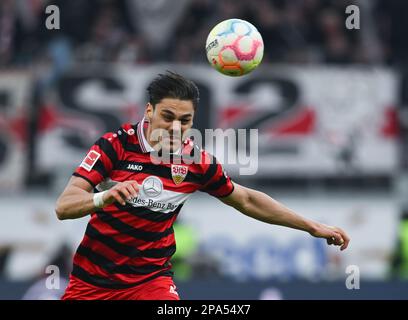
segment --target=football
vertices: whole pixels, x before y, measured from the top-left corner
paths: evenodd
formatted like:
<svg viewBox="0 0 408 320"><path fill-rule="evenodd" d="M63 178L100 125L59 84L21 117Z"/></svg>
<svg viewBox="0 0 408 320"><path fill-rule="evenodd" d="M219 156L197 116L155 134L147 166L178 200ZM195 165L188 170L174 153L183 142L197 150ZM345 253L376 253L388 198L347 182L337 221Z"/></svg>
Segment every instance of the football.
<svg viewBox="0 0 408 320"><path fill-rule="evenodd" d="M219 23L212 29L207 38L206 45L206 50L207 58L212 67L223 74L230 76L241 76L249 73L255 69L262 61L264 46L262 37L254 25L244 20L238 19L228 19Z"/></svg>

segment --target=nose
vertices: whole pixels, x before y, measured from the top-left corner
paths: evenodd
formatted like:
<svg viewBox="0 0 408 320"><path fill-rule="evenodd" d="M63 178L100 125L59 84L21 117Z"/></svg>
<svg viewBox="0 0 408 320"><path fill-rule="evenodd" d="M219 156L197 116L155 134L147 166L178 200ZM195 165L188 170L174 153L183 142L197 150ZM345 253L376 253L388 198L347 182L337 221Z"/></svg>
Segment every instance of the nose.
<svg viewBox="0 0 408 320"><path fill-rule="evenodd" d="M172 126L172 130L173 134L175 132L181 132L181 122L179 121L173 121Z"/></svg>

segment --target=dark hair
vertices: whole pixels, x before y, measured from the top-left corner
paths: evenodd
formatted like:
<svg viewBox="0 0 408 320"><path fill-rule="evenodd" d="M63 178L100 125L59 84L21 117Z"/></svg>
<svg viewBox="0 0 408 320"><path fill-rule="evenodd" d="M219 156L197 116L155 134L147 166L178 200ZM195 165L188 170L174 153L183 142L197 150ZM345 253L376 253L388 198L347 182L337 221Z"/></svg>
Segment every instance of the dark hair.
<svg viewBox="0 0 408 320"><path fill-rule="evenodd" d="M199 101L199 92L198 88L193 81L189 80L178 74L167 70L165 74L159 74L149 85L147 89L149 97L149 102L154 106L158 103L165 98L174 98L182 100L191 100L195 109L196 109Z"/></svg>

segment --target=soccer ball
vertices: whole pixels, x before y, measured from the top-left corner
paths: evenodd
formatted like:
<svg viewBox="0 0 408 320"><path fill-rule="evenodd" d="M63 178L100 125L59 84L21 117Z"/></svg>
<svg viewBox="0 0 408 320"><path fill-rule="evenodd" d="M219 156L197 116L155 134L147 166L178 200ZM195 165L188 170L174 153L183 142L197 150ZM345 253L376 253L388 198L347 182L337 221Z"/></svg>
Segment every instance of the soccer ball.
<svg viewBox="0 0 408 320"><path fill-rule="evenodd" d="M221 22L212 29L207 38L206 45L206 50L207 58L212 67L224 74L230 76L241 76L249 73L259 65L262 59L263 55L264 46L262 37L255 27L250 23L244 20L238 19L229 19Z"/></svg>

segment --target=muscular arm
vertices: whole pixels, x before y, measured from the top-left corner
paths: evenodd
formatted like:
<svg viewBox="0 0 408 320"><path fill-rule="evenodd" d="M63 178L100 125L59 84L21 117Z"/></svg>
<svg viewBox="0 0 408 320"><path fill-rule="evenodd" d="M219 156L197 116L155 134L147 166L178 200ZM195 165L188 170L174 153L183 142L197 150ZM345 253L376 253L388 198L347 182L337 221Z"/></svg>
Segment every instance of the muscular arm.
<svg viewBox="0 0 408 320"><path fill-rule="evenodd" d="M58 219L62 220L69 219L75 219L80 218L89 214L97 209L94 204L93 198L94 194L92 185L84 179L77 177L72 177L65 189L60 196L57 201L55 209ZM137 196L138 189L138 185L136 181L128 181L119 183L107 191L103 196L104 207L116 201L124 205L126 200Z"/></svg>
<svg viewBox="0 0 408 320"><path fill-rule="evenodd" d="M57 216L60 220L81 218L96 209L93 202L93 195L92 191L93 187L90 183L83 179L78 177L71 177L70 181L63 192L58 199L56 205L56 209L55 209Z"/></svg>
<svg viewBox="0 0 408 320"><path fill-rule="evenodd" d="M297 214L277 201L273 199L264 193L234 183L235 188L231 195L220 199L226 204L233 207L244 214L261 221L271 224L284 226L308 232L313 236L326 239L328 243L341 246L341 250L346 249L350 240L346 233L339 228L325 225L305 218Z"/></svg>

